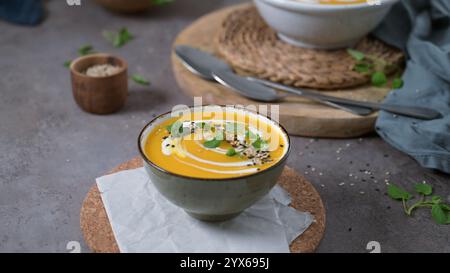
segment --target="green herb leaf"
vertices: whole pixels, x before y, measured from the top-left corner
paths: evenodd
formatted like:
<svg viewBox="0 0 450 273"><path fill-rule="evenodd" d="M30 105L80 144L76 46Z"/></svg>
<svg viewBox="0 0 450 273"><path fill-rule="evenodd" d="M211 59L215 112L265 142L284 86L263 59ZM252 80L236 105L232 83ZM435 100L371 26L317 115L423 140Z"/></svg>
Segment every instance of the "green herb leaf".
<svg viewBox="0 0 450 273"><path fill-rule="evenodd" d="M416 192L417 192L423 195L427 196L432 194L432 186L431 186L427 184L419 183L421 184L416 184L414 187Z"/></svg>
<svg viewBox="0 0 450 273"><path fill-rule="evenodd" d="M214 139L207 141L206 140L203 144L206 148L210 148L211 149L219 147L222 142L222 140L219 140L215 138Z"/></svg>
<svg viewBox="0 0 450 273"><path fill-rule="evenodd" d="M440 204L441 208L445 211L450 212L450 206L446 204Z"/></svg>
<svg viewBox="0 0 450 273"><path fill-rule="evenodd" d="M390 184L388 187L388 194L392 199L399 200L404 200L406 201L410 199L411 198L411 194L393 184Z"/></svg>
<svg viewBox="0 0 450 273"><path fill-rule="evenodd" d="M226 154L227 156L231 157L236 155L237 153L235 149L234 148L230 148L230 150L229 148Z"/></svg>
<svg viewBox="0 0 450 273"><path fill-rule="evenodd" d="M262 145L262 141L259 137L255 142L252 143L252 146L257 149L261 149Z"/></svg>
<svg viewBox="0 0 450 273"><path fill-rule="evenodd" d="M132 76L132 80L137 83L145 86L149 86L150 84L151 83L142 76L138 74L136 74Z"/></svg>
<svg viewBox="0 0 450 273"><path fill-rule="evenodd" d="M439 204L435 204L434 206L433 204L431 211L433 219L439 224L446 224L448 220L447 214L445 212Z"/></svg>
<svg viewBox="0 0 450 273"><path fill-rule="evenodd" d="M94 48L90 45L88 44L83 46L78 49L78 52L80 56L84 56L90 54L94 52L93 49Z"/></svg>
<svg viewBox="0 0 450 273"><path fill-rule="evenodd" d="M180 120L178 120L172 124L170 130L171 133L173 137L181 137L190 134L190 129L186 127L187 128L183 127L183 122Z"/></svg>
<svg viewBox="0 0 450 273"><path fill-rule="evenodd" d="M64 62L64 67L69 68L71 65L72 61L68 61Z"/></svg>
<svg viewBox="0 0 450 273"><path fill-rule="evenodd" d="M432 203L437 204L441 202L441 197L439 196L432 196L431 198L431 202L434 202Z"/></svg>
<svg viewBox="0 0 450 273"><path fill-rule="evenodd" d="M173 2L173 0L152 0L152 3L155 5L163 5Z"/></svg>
<svg viewBox="0 0 450 273"><path fill-rule="evenodd" d="M377 87L381 87L385 85L387 83L387 79L386 75L382 72L379 71L372 74L372 78L371 80L373 85Z"/></svg>
<svg viewBox="0 0 450 273"><path fill-rule="evenodd" d="M245 134L246 138L247 138L251 141L257 140L260 137L249 130L248 131L247 130Z"/></svg>
<svg viewBox="0 0 450 273"><path fill-rule="evenodd" d="M348 54L352 56L355 60L360 61L364 60L365 59L365 55L364 53L357 50L352 49L348 48L350 49L347 49Z"/></svg>
<svg viewBox="0 0 450 273"><path fill-rule="evenodd" d="M126 29L128 28L123 28L118 31L119 32L103 31L103 37L111 43L114 47L118 48L122 47L129 42L134 39L133 35Z"/></svg>
<svg viewBox="0 0 450 273"><path fill-rule="evenodd" d="M370 73L371 69L372 69L373 65L369 63L357 63L353 68L353 70L359 73L366 74Z"/></svg>
<svg viewBox="0 0 450 273"><path fill-rule="evenodd" d="M171 133L171 131L173 124L171 124L165 127L168 132Z"/></svg>
<svg viewBox="0 0 450 273"><path fill-rule="evenodd" d="M400 78L395 78L392 82L392 88L394 89L398 89L402 88L404 83L402 79Z"/></svg>

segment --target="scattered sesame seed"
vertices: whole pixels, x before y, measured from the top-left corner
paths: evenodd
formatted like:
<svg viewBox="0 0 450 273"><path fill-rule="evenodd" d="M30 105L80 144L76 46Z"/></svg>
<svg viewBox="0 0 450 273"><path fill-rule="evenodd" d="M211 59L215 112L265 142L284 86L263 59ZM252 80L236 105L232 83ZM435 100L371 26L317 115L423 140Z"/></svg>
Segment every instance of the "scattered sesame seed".
<svg viewBox="0 0 450 273"><path fill-rule="evenodd" d="M326 186L323 184L319 185L323 188Z"/></svg>
<svg viewBox="0 0 450 273"><path fill-rule="evenodd" d="M362 195L366 193L364 191L360 191L360 195L361 193Z"/></svg>
<svg viewBox="0 0 450 273"><path fill-rule="evenodd" d="M350 183L350 186L354 186L355 184L354 183Z"/></svg>
<svg viewBox="0 0 450 273"><path fill-rule="evenodd" d="M338 162L339 161L342 159L339 157L336 158Z"/></svg>
<svg viewBox="0 0 450 273"><path fill-rule="evenodd" d="M346 185L344 184L346 183L342 182L337 185L341 186Z"/></svg>
<svg viewBox="0 0 450 273"><path fill-rule="evenodd" d="M390 172L387 172L384 174L389 175L390 175Z"/></svg>
<svg viewBox="0 0 450 273"><path fill-rule="evenodd" d="M313 168L311 168L311 171L314 172L316 170L313 166Z"/></svg>
<svg viewBox="0 0 450 273"><path fill-rule="evenodd" d="M352 177L354 175L351 173L350 172L349 177Z"/></svg>
<svg viewBox="0 0 450 273"><path fill-rule="evenodd" d="M306 171L303 173L306 175L310 174Z"/></svg>
<svg viewBox="0 0 450 273"><path fill-rule="evenodd" d="M323 176L323 173L321 172L320 171L319 176Z"/></svg>

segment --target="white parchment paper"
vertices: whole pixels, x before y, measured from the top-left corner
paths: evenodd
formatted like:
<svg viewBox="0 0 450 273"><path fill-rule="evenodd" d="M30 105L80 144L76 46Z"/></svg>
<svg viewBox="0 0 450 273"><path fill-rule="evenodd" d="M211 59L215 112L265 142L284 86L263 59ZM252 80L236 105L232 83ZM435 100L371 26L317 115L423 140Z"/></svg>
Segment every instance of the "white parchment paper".
<svg viewBox="0 0 450 273"><path fill-rule="evenodd" d="M169 202L158 192L149 179L143 168L125 171L97 178L97 184L118 245L121 252L239 252L289 252L289 243L304 232L314 220L309 212L300 212L288 206L291 200L289 194L280 187L276 186L271 193L237 217L229 221L218 223L209 223L200 221L190 217L183 210Z"/></svg>

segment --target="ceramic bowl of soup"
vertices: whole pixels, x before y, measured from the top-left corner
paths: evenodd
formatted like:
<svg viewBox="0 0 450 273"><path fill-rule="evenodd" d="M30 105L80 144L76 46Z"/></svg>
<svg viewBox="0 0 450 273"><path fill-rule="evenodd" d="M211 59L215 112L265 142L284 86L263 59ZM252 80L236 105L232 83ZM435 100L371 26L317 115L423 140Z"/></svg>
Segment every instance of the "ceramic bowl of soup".
<svg viewBox="0 0 450 273"><path fill-rule="evenodd" d="M138 138L138 147L144 162L144 167L151 181L160 193L171 202L183 209L194 218L206 221L223 221L233 218L262 198L275 186L288 158L290 147L289 137L285 129L276 122L262 115L249 111L232 107L217 107L213 109L206 107L191 107L182 112L176 113L170 112L156 118L144 127Z"/></svg>
<svg viewBox="0 0 450 273"><path fill-rule="evenodd" d="M340 48L351 47L377 27L380 24L391 8L398 0L286 0L254 0L257 8L263 18L278 34L279 38L286 42L296 46L321 49L336 49Z"/></svg>

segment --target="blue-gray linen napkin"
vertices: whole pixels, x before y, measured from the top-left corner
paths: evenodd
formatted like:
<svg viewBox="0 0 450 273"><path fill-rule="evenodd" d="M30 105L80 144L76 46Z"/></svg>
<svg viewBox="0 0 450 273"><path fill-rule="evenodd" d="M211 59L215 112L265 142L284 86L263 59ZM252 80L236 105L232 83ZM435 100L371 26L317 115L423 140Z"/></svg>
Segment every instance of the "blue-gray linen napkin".
<svg viewBox="0 0 450 273"><path fill-rule="evenodd" d="M403 79L405 83L403 87L390 93L385 102L429 107L440 111L444 116L440 119L426 121L400 116L396 116L385 112L381 112L376 124L376 129L378 133L384 140L397 149L411 156L424 167L439 170L446 173L450 173L450 0L404 0L394 6L384 22L378 28L373 34L387 43L402 49L407 53L407 64Z"/></svg>

